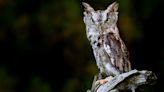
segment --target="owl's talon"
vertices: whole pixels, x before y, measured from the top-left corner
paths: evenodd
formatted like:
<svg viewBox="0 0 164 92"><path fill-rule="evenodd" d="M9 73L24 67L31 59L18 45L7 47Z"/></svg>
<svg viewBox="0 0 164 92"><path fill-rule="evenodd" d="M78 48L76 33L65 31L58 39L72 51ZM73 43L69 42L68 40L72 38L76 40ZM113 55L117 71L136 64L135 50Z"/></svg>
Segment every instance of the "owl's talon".
<svg viewBox="0 0 164 92"><path fill-rule="evenodd" d="M107 82L112 80L113 78L114 77L110 76L104 79L97 80L95 83L95 85L100 84L101 84L101 85L106 83Z"/></svg>
<svg viewBox="0 0 164 92"><path fill-rule="evenodd" d="M102 80L97 80L95 83L95 85L100 84L104 84L109 81L105 79L100 79Z"/></svg>

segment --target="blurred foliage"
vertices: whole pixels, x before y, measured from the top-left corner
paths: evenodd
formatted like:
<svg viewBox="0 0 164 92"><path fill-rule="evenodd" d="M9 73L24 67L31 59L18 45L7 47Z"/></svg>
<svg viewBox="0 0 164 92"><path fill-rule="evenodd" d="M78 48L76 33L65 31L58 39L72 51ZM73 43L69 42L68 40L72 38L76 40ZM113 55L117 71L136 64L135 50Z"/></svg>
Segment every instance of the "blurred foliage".
<svg viewBox="0 0 164 92"><path fill-rule="evenodd" d="M14 86L15 88L18 83L17 79L12 76L9 75L5 68L0 68L0 92L16 92L14 90Z"/></svg>
<svg viewBox="0 0 164 92"><path fill-rule="evenodd" d="M0 68L0 92L84 92L91 87L93 77L98 71L93 55L91 47L86 37L85 30L85 26L83 22L83 7L81 4L82 0L81 1L75 0L58 0L60 1L52 0L0 0L0 61L1 59ZM160 80L156 86L152 88L147 88L145 92L155 92L156 89L159 92L163 92L159 85L163 82L164 72L162 71L164 66L164 51L162 38L163 38L162 32L163 24L159 21L163 22L163 16L164 12L162 0L118 0L119 4L119 17L118 26L120 30L120 33L126 44L130 52L133 68L153 70L157 75ZM96 9L104 9L115 0L84 0Z"/></svg>
<svg viewBox="0 0 164 92"><path fill-rule="evenodd" d="M30 83L30 86L27 92L52 92L49 84L42 81L39 77L33 76Z"/></svg>

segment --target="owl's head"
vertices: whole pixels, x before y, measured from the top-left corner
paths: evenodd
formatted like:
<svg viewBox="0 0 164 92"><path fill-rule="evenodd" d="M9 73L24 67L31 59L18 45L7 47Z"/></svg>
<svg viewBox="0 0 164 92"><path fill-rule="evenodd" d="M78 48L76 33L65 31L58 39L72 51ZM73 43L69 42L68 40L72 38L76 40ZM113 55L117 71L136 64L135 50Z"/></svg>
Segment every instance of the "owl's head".
<svg viewBox="0 0 164 92"><path fill-rule="evenodd" d="M101 24L105 25L103 24L110 26L115 25L117 23L118 17L118 11L117 13L118 7L118 3L115 2L108 6L106 10L99 10L95 11L90 5L84 2L82 3L85 9L83 10L85 10L84 13L84 21L86 25L86 26L95 25L103 25Z"/></svg>

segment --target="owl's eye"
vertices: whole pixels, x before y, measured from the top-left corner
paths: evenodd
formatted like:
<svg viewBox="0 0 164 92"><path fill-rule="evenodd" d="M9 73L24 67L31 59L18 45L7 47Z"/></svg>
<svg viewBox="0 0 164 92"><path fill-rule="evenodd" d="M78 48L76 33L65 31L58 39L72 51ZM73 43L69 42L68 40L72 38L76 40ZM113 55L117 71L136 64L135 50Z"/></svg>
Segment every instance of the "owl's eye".
<svg viewBox="0 0 164 92"><path fill-rule="evenodd" d="M99 21L97 16L93 16L92 15L91 20L93 23L98 23Z"/></svg>
<svg viewBox="0 0 164 92"><path fill-rule="evenodd" d="M93 18L91 16L91 21L94 23L95 22Z"/></svg>
<svg viewBox="0 0 164 92"><path fill-rule="evenodd" d="M107 16L107 17L104 21L104 22L108 22L111 18Z"/></svg>

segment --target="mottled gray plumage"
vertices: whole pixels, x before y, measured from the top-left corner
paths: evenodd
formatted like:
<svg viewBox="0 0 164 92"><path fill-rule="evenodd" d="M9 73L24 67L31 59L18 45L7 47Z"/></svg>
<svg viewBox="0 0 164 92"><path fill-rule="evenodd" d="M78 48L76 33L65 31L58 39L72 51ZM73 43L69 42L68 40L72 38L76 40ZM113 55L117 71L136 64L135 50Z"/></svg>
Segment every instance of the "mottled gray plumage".
<svg viewBox="0 0 164 92"><path fill-rule="evenodd" d="M131 69L131 65L129 59L129 53L124 43L120 37L118 29L116 24L118 19L118 11L117 13L118 7L118 3L114 2L113 4L109 5L107 9L105 10L99 10L95 11L89 4L83 2L83 6L85 7L84 16L84 22L86 26L86 31L87 37L93 49L93 51L97 65L100 70L100 73L104 73L108 76L114 76L124 72L130 71Z"/></svg>

